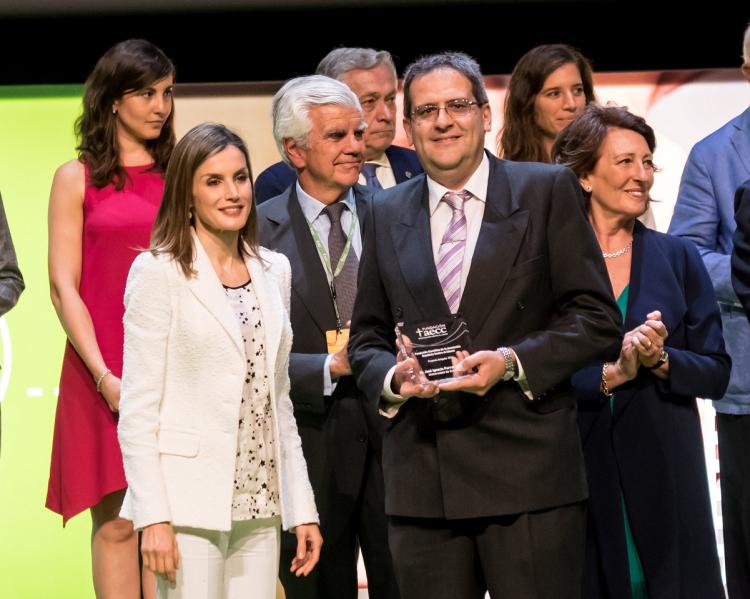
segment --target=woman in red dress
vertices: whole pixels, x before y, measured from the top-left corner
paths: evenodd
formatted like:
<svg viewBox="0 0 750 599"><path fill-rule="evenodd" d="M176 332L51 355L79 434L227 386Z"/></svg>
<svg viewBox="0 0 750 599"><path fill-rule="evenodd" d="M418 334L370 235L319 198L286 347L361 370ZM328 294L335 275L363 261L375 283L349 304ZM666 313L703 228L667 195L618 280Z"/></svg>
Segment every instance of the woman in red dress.
<svg viewBox="0 0 750 599"><path fill-rule="evenodd" d="M123 351L123 297L127 273L140 248L149 247L151 228L161 201L164 171L175 142L172 103L174 67L161 50L145 40L128 40L115 45L102 56L86 82L82 114L76 123L78 158L60 166L54 175L49 206L49 274L52 301L68 338L61 375L46 507L62 515L64 522L88 508L92 517L92 568L96 597L135 599L139 596L137 536L130 521L118 517L126 485L117 437L117 424Z"/></svg>

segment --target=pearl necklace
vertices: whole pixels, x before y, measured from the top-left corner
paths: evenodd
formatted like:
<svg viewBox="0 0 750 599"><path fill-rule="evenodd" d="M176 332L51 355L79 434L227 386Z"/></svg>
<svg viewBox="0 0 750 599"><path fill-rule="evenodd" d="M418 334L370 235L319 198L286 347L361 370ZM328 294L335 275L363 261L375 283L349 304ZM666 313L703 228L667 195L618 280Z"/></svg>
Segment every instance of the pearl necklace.
<svg viewBox="0 0 750 599"><path fill-rule="evenodd" d="M604 259L613 259L623 255L631 249L633 241L631 240L627 245L620 249L616 251L610 253L602 251L602 255Z"/></svg>

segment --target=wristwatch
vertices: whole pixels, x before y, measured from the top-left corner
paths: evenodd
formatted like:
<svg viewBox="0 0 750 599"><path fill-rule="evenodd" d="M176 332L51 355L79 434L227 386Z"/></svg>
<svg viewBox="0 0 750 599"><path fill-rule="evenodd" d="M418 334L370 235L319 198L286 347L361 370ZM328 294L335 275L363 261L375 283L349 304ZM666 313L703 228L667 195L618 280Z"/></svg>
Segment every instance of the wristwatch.
<svg viewBox="0 0 750 599"><path fill-rule="evenodd" d="M650 370L654 370L660 367L668 361L669 357L668 353L663 349L657 361L654 365L645 367Z"/></svg>
<svg viewBox="0 0 750 599"><path fill-rule="evenodd" d="M504 381L508 381L514 378L517 374L517 368L513 353L508 347L501 347L497 349L502 355L504 360L505 366L505 371L502 380Z"/></svg>

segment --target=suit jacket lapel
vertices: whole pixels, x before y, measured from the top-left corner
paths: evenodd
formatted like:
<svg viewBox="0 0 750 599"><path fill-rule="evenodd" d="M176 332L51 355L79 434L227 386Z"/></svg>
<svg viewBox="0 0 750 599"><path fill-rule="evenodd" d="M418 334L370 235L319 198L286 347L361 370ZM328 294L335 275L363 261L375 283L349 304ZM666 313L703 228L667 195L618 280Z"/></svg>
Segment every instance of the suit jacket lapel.
<svg viewBox="0 0 750 599"><path fill-rule="evenodd" d="M741 116L739 128L735 130L732 136L732 143L746 169L748 176L750 176L750 107Z"/></svg>
<svg viewBox="0 0 750 599"><path fill-rule="evenodd" d="M654 294L663 283L659 276L659 266L665 258L659 254L658 249L649 247L649 242L643 235L644 227L636 221L633 236L630 282L628 286L628 301L623 326L625 333L644 321L645 314L656 308ZM612 417L613 425L619 420L632 401L636 390L627 390L615 390L615 399ZM646 254L651 258L644 264L643 259ZM654 307L646 308L646 304Z"/></svg>
<svg viewBox="0 0 750 599"><path fill-rule="evenodd" d="M372 191L368 188L359 184L355 184L353 187L354 196L359 223L360 233L362 237L362 241L364 244L364 235L369 209L369 202L371 201Z"/></svg>
<svg viewBox="0 0 750 599"><path fill-rule="evenodd" d="M250 275L261 313L262 320L265 337L265 348L267 371L274 372L280 341L282 328L282 314L281 310L282 300L272 287L272 282L267 279L269 275L265 267L254 257L246 257L245 261Z"/></svg>
<svg viewBox="0 0 750 599"><path fill-rule="evenodd" d="M681 297L674 292L679 284L676 280L670 264L670 257L664 254L653 233L648 231L641 223L636 222L634 229L630 280L628 290L628 301L624 323L624 330L628 331L643 323L647 314L654 310L661 310L662 319L668 331L673 331L684 315L687 308ZM614 391L616 397L613 418L613 422L617 421L630 404L635 394L633 390Z"/></svg>
<svg viewBox="0 0 750 599"><path fill-rule="evenodd" d="M423 319L433 318L437 315L447 315L451 313L446 301L437 275L432 248L427 180L423 178L422 185L415 185L415 192L404 200L404 209L401 220L393 224L391 228L392 239L404 281L412 296L415 304L421 311Z"/></svg>
<svg viewBox="0 0 750 599"><path fill-rule="evenodd" d="M277 203L278 209L267 216L278 224L276 233L268 245L287 256L292 266L292 290L299 298L322 333L335 326L336 319L326 275L306 220L297 199L296 186L292 185L287 192L287 202Z"/></svg>
<svg viewBox="0 0 750 599"><path fill-rule="evenodd" d="M409 179L412 175L410 171L407 177L406 170L407 170L405 162L400 160L396 150L393 149L393 146L389 146L385 151L386 157L387 157L393 172L394 178L397 184Z"/></svg>
<svg viewBox="0 0 750 599"><path fill-rule="evenodd" d="M188 288L204 306L216 319L232 340L239 351L244 355L245 350L240 331L240 327L228 301L222 285L210 261L197 236L193 232L193 242L195 250L195 258L193 266L197 273L196 275L187 279Z"/></svg>
<svg viewBox="0 0 750 599"><path fill-rule="evenodd" d="M512 196L508 178L500 161L490 156L490 170L484 215L459 309L467 320L471 334L476 337L496 302L511 268L523 238L528 222L528 211L519 210Z"/></svg>

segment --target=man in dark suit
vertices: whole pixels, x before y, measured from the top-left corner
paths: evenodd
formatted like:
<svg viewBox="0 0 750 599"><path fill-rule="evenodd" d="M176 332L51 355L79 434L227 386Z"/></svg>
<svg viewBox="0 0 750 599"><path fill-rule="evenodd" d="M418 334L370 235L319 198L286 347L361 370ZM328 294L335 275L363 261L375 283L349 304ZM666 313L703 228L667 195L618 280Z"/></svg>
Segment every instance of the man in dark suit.
<svg viewBox="0 0 750 599"><path fill-rule="evenodd" d="M380 188L391 187L423 172L414 150L392 145L396 130L396 108L397 76L395 67L390 53L366 48L337 48L329 53L318 65L316 74L325 75L345 83L358 96L367 126L364 138L365 147L363 171L359 178L360 184ZM259 174L255 183L256 204L260 204L266 200L279 194L290 186L296 180L296 171L285 162L278 162Z"/></svg>
<svg viewBox="0 0 750 599"><path fill-rule="evenodd" d="M291 80L273 97L273 130L280 152L299 174L295 183L278 196L258 207L259 243L287 255L292 267L291 320L294 337L290 361L291 397L320 517L325 550L317 567L308 579L297 579L286 569L295 549L291 534L282 542L281 577L288 599L354 599L357 595L357 567L358 547L363 551L370 598L398 599L387 542L377 411L369 410L351 374L346 344L354 299L362 236L370 204L370 190L356 183L363 160L365 123L359 101L346 85L327 77L318 75Z"/></svg>
<svg viewBox="0 0 750 599"><path fill-rule="evenodd" d="M478 63L463 53L444 53L420 59L407 69L404 82L404 124L427 175L377 194L372 204L350 340L350 359L359 386L391 421L383 439L383 462L390 543L400 594L411 599L480 599L488 589L492 597L564 599L580 596L587 488L576 422L576 398L571 391L569 377L620 339L620 319L600 252L584 212L584 204L575 175L560 166L500 161L484 151L484 138L491 125L491 112ZM464 317L472 339L472 355L460 355L456 370L475 371L467 377L447 384L426 383L414 356L396 362L394 326L398 320L414 324L448 320L456 313Z"/></svg>

